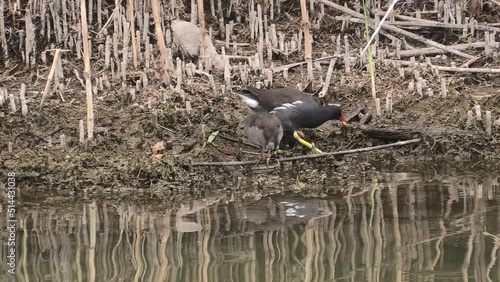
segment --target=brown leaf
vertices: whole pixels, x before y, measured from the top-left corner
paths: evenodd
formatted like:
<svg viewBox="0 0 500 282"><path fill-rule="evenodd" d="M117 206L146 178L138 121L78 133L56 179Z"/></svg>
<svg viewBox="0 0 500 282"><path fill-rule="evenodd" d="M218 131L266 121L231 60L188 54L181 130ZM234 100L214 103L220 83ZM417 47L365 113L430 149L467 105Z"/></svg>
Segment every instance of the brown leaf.
<svg viewBox="0 0 500 282"><path fill-rule="evenodd" d="M152 152L155 153L159 151L164 150L165 146L164 148L164 141L162 140L156 143L152 146Z"/></svg>

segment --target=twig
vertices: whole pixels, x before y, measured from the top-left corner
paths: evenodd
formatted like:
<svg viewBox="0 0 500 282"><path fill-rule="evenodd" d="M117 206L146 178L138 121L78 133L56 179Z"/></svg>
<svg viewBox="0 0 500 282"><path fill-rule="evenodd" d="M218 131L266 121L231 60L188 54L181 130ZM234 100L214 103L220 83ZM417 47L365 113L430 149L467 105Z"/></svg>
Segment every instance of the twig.
<svg viewBox="0 0 500 282"><path fill-rule="evenodd" d="M224 139L237 143L241 142L238 139L223 135L224 134L219 134L218 136L223 139ZM249 143L244 141L241 143L247 146L251 146L250 147L259 149L260 147L251 143Z"/></svg>
<svg viewBox="0 0 500 282"><path fill-rule="evenodd" d="M214 91L216 90L215 79L214 81L213 75L212 75L207 72L202 71L198 70L193 70L193 73L201 75L205 75L208 79L211 86Z"/></svg>
<svg viewBox="0 0 500 282"><path fill-rule="evenodd" d="M417 57L421 55L426 55L441 54L445 53L445 51L437 48L431 47L427 47L429 48L423 48L408 50L403 50L399 52L399 56L402 57ZM469 43L452 45L448 46L448 48L458 50L465 50L471 48L484 48L486 44L485 42L475 42L473 43ZM388 54L389 57L393 57L397 55L397 53L396 52L392 52ZM500 45L498 42L494 42L498 45Z"/></svg>
<svg viewBox="0 0 500 282"><path fill-rule="evenodd" d="M42 95L41 101L39 106L39 110L41 110L43 103L46 98L46 97L48 94L50 85L54 76L55 70L57 65L57 61L59 60L60 49L56 49L54 56L53 62L50 70L49 73L44 91Z"/></svg>
<svg viewBox="0 0 500 282"><path fill-rule="evenodd" d="M500 8L500 1L495 0L491 0L489 1L499 6Z"/></svg>
<svg viewBox="0 0 500 282"><path fill-rule="evenodd" d="M367 43L365 47L362 51L360 55L360 57L362 57L378 33L383 24L386 20L388 16L392 11L396 4L399 0L394 0L384 15L378 26L377 26L368 42Z"/></svg>
<svg viewBox="0 0 500 282"><path fill-rule="evenodd" d="M285 158L281 158L277 159L280 163L285 162L308 159L318 158L330 156L338 156L359 153L380 150L388 148L406 145L418 143L423 140L419 138L409 140L396 142L394 143L377 146L349 150L326 153L307 155ZM255 165L257 163L253 160L254 161L247 161L225 162L199 162L185 163L184 166L241 166Z"/></svg>
<svg viewBox="0 0 500 282"><path fill-rule="evenodd" d="M342 20L340 21L346 20L350 22L357 23L364 23L364 20L356 18L344 16L336 16L335 18L338 20ZM400 41L400 39L382 30L380 30L379 33L392 41Z"/></svg>
<svg viewBox="0 0 500 282"><path fill-rule="evenodd" d="M465 24L447 24L439 22L432 21L428 22L424 21L425 22L417 21L407 21L409 22L401 21L394 21L396 22L392 22L389 24L396 26L413 27L417 28L418 27L437 28L458 29L462 30L463 29L467 27L469 26ZM477 26L473 26L478 30L496 32L500 32L500 28L491 26L482 26L482 28L477 28Z"/></svg>
<svg viewBox="0 0 500 282"><path fill-rule="evenodd" d="M396 15L396 18L408 21L412 23L406 24L402 22L396 22L399 24L404 25L408 25L432 27L444 28L457 29L463 29L468 25L458 24L448 24L441 22L424 19L421 19L413 17L402 15ZM499 32L500 28L495 27L488 25L475 24L474 27L476 30L489 31L494 31ZM383 13L382 11L377 13Z"/></svg>
<svg viewBox="0 0 500 282"><path fill-rule="evenodd" d="M296 67L300 66L307 63L306 61L301 61L303 62L298 62L285 65L273 68L272 69L273 72L277 72L287 70ZM328 56L319 58L312 60L312 62L321 61L332 60L330 59L345 57L342 55L331 55L333 56Z"/></svg>
<svg viewBox="0 0 500 282"><path fill-rule="evenodd" d="M249 58L249 56L235 55L227 55L225 56L229 59L240 60L248 60Z"/></svg>
<svg viewBox="0 0 500 282"><path fill-rule="evenodd" d="M461 65L460 68L467 68L472 64L478 61L480 59L477 57L470 59L466 62Z"/></svg>
<svg viewBox="0 0 500 282"><path fill-rule="evenodd" d="M436 69L440 71L458 72L473 73L500 73L500 69L477 68L472 68L450 67L430 65L426 63L420 63L401 60L396 60L386 59L385 62L398 64L402 65L411 66L416 65L422 67L430 67Z"/></svg>
<svg viewBox="0 0 500 282"><path fill-rule="evenodd" d="M235 45L239 47L245 47L254 46L249 43L230 42L230 45L233 46ZM215 40L215 43L223 45L227 44L226 43L225 41L217 40Z"/></svg>

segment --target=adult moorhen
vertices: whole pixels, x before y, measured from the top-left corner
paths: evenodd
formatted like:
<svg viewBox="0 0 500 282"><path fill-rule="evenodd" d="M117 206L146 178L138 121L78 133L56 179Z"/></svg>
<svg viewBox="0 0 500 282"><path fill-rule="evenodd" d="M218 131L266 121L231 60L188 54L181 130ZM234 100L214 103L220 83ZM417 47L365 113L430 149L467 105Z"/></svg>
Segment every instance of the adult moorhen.
<svg viewBox="0 0 500 282"><path fill-rule="evenodd" d="M283 128L280 120L274 113L260 112L255 112L248 116L245 121L244 136L248 141L261 147L261 158L259 162L263 157L265 150L267 153L267 164L268 166L271 155L272 151L277 149L283 136Z"/></svg>
<svg viewBox="0 0 500 282"><path fill-rule="evenodd" d="M280 118L283 127L286 132L293 132L293 137L301 143L312 150L321 151L308 142L298 136L303 134L296 131L300 128L315 128L321 125L328 120L340 120L344 126L346 122L339 105L332 105L324 106L320 105L309 95L294 88L279 86L280 87L269 89L260 89L252 87L248 87L236 94L255 112L269 112L274 114Z"/></svg>

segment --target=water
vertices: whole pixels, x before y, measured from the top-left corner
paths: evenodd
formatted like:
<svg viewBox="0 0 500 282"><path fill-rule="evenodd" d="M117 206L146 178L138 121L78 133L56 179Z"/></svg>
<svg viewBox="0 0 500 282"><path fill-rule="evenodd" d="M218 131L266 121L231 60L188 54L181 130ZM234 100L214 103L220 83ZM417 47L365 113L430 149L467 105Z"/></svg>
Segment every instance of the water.
<svg viewBox="0 0 500 282"><path fill-rule="evenodd" d="M380 172L362 185L346 187L344 192L319 198L305 198L297 194L287 193L251 201L243 201L225 194L191 202L172 210L159 210L145 203L123 203L91 202L50 209L35 205L28 210L17 213L17 266L16 281L500 281L500 177L495 171L474 177L474 173L455 176L437 173L432 176L416 172ZM2 235L0 282L13 277L6 272L6 240ZM5 218L2 216L1 227L5 230Z"/></svg>

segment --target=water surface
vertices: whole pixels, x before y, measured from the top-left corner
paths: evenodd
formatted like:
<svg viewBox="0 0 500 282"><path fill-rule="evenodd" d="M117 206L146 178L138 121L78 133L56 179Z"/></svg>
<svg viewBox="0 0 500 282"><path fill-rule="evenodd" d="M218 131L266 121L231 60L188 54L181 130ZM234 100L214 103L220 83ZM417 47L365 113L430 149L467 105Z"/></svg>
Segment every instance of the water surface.
<svg viewBox="0 0 500 282"><path fill-rule="evenodd" d="M343 187L344 192L327 194L320 197L306 197L290 192L259 199L248 200L224 194L187 203L174 209L159 210L147 202L127 203L109 203L105 201L90 201L66 207L48 209L34 205L18 214L16 281L500 281L500 197L499 176L494 172L485 173L480 177L456 174L438 173L432 176L417 172L380 172L356 186ZM2 236L0 281L14 278L6 272L6 242ZM5 218L1 217L2 230L5 230Z"/></svg>

